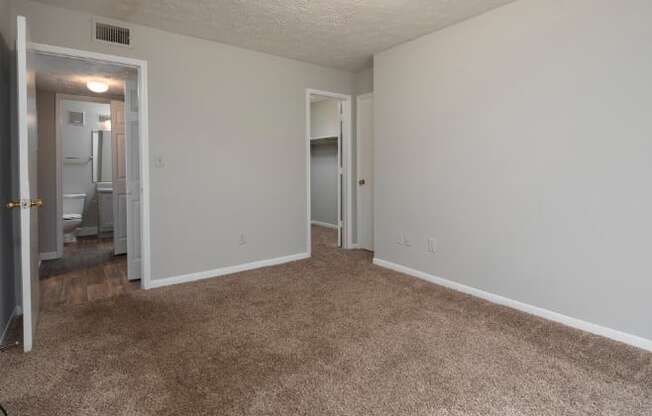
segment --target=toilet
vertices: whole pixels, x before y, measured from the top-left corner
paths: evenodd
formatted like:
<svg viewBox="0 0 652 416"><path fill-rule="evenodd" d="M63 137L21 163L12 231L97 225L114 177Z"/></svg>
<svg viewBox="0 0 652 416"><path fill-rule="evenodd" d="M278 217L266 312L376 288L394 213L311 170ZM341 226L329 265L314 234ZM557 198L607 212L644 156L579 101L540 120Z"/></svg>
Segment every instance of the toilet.
<svg viewBox="0 0 652 416"><path fill-rule="evenodd" d="M76 233L82 222L82 215L84 210L86 194L63 194L63 223L64 243L76 242Z"/></svg>

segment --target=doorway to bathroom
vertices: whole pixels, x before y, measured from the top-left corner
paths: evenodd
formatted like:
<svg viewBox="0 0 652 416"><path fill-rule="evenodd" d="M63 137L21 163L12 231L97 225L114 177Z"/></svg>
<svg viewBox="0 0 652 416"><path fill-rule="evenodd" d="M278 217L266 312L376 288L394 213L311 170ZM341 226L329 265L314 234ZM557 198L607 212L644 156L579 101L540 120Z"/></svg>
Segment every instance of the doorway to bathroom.
<svg viewBox="0 0 652 416"><path fill-rule="evenodd" d="M137 89L137 71L133 68L112 64L41 53L36 53L34 59L36 82L36 94L38 141L38 192L43 204L38 212L39 226L40 275L42 292L41 305L45 309L63 304L78 304L119 295L140 288L139 251L129 239L137 237L139 233L129 233L129 226L140 213L129 209L139 205L130 196L130 181L139 170L138 150L128 146L138 141L129 126L138 125L137 94L130 92Z"/></svg>
<svg viewBox="0 0 652 416"><path fill-rule="evenodd" d="M39 219L42 208L49 207L52 222L63 228L63 204L43 200L39 195L46 187L45 183L38 184L39 155L55 154L54 172L50 172L59 184L63 183L61 176L63 155L61 147L55 144L55 150L49 152L39 151L39 141L48 135L56 137L56 128L39 127L37 73L50 75L58 89L82 89L82 95L106 94L113 84L111 77L96 79L101 72L109 68L127 70L136 75L123 81L125 135L124 140L127 219L127 274L125 280L140 279L140 287L147 289L151 284L150 235L148 137L147 61L31 42L27 20L24 16L17 16L16 21L15 77L16 93L16 163L12 170L16 177L15 197L6 206L14 211L18 238L14 239L15 258L20 295L20 309L22 313L22 335L24 352L33 348L40 312L44 305L43 299L61 299L66 303L78 303L120 294L125 287L114 287L106 277L115 275L108 268L91 274L87 268L70 272L63 271L58 279L49 279L45 283L39 276L41 265L39 240L40 234ZM64 69L71 65L97 69L83 76ZM38 57L60 59L39 69ZM69 114L68 122L79 123L79 115ZM92 137L88 141L99 151L100 142ZM75 274L81 284L73 285L69 278ZM82 265L93 267L95 263L81 261ZM89 276L101 279L91 285ZM60 194L61 188L55 188L54 195ZM111 143L118 143L115 136ZM41 80L41 85L48 82Z"/></svg>

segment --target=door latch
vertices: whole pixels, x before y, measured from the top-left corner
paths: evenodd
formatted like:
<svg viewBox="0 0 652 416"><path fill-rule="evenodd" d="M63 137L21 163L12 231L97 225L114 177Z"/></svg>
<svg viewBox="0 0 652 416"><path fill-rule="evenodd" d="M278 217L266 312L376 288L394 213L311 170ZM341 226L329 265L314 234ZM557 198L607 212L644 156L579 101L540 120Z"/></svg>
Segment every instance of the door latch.
<svg viewBox="0 0 652 416"><path fill-rule="evenodd" d="M43 203L42 199L38 198L30 200L13 200L9 202L6 204L6 208L10 209L17 208L27 208L40 207L44 204Z"/></svg>

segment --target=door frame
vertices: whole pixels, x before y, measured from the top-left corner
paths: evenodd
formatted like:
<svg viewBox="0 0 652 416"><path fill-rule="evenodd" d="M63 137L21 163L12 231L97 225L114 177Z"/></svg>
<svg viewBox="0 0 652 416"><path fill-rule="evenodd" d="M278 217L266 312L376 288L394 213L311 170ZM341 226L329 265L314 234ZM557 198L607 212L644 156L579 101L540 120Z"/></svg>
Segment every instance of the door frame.
<svg viewBox="0 0 652 416"><path fill-rule="evenodd" d="M372 92L367 93L356 96L356 171L355 192L357 205L356 220L356 225L358 240L358 246L360 242L360 227L361 223L360 219L361 211L359 208L360 201L359 194L360 187L358 184L360 179L361 179L359 170L361 157L359 136L360 138L360 115L359 110L360 106L360 102L365 99L372 98L373 100L374 93Z"/></svg>
<svg viewBox="0 0 652 416"><path fill-rule="evenodd" d="M41 54L80 59L125 66L135 69L138 75L139 103L140 165L141 193L141 253L142 257L141 288L146 289L151 289L151 271L150 196L149 138L148 129L149 125L148 108L148 62L143 60L82 50L67 48L45 44L32 42L28 45L34 52Z"/></svg>
<svg viewBox="0 0 652 416"><path fill-rule="evenodd" d="M58 224L56 232L57 238L57 245L56 258L62 258L64 253L63 228L63 181L62 177L63 167L63 150L62 129L64 120L61 101L67 100L83 101L101 103L110 105L110 99L106 99L101 97L96 97L66 94L64 93L55 93L55 131L56 149L55 153L56 163L56 190L57 194L56 205ZM40 53L35 50L38 55Z"/></svg>
<svg viewBox="0 0 652 416"><path fill-rule="evenodd" d="M343 123L342 134L343 172L342 177L344 198L343 203L343 249L349 249L354 248L352 240L353 231L352 226L352 186L351 182L352 164L352 96L349 95L314 89L307 88L305 92L306 126L305 136L306 156L306 204L307 208L306 229L306 244L308 256L312 256L311 231L311 96L316 95L336 99L342 102L343 108L342 119Z"/></svg>

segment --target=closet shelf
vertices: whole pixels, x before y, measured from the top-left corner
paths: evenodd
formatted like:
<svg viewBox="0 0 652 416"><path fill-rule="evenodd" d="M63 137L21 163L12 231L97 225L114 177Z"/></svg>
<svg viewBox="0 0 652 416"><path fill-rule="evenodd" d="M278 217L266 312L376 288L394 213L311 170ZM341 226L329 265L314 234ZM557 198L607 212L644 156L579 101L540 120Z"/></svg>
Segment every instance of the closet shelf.
<svg viewBox="0 0 652 416"><path fill-rule="evenodd" d="M322 143L326 143L337 142L338 137L336 136L324 136L322 137L311 137L311 143L317 144Z"/></svg>

